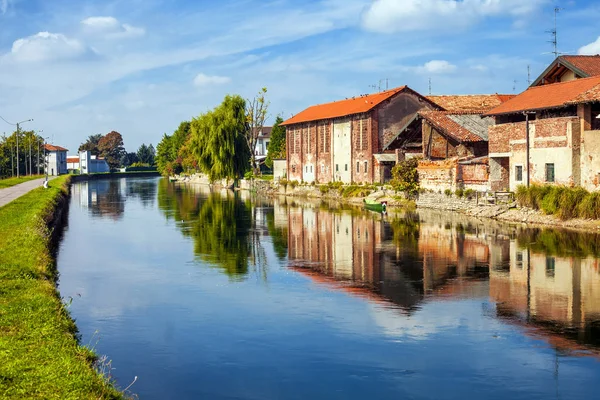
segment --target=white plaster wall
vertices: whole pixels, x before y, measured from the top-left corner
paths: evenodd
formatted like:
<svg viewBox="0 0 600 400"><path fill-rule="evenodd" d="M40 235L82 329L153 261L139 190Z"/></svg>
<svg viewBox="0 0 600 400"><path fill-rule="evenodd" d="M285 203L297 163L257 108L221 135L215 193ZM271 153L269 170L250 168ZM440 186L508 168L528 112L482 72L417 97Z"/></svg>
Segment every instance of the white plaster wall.
<svg viewBox="0 0 600 400"><path fill-rule="evenodd" d="M600 131L585 131L583 134L581 153L581 174L582 186L588 190L593 191L600 190Z"/></svg>
<svg viewBox="0 0 600 400"><path fill-rule="evenodd" d="M333 224L333 260L334 273L336 277L351 279L353 274L352 251L352 219L351 215L345 214L334 215Z"/></svg>
<svg viewBox="0 0 600 400"><path fill-rule="evenodd" d="M333 124L333 160L334 158L333 167L333 175L335 181L341 181L345 183L351 183L351 121L339 122Z"/></svg>
<svg viewBox="0 0 600 400"><path fill-rule="evenodd" d="M277 180L288 177L287 176L287 160L273 160L273 169L274 179Z"/></svg>

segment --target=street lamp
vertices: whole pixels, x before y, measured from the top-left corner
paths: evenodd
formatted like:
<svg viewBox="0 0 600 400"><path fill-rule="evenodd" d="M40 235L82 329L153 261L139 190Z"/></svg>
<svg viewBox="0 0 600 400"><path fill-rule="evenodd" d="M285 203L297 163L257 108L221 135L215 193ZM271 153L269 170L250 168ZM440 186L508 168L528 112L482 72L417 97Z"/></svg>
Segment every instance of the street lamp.
<svg viewBox="0 0 600 400"><path fill-rule="evenodd" d="M39 130L38 129L36 138L37 150L37 175L41 174L40 173L40 151L39 134L44 132L42 131L44 130Z"/></svg>
<svg viewBox="0 0 600 400"><path fill-rule="evenodd" d="M19 178L19 142L20 124L33 121L33 119L24 120L16 123L12 123L1 117L0 118L1 119L8 124L12 125L17 127L16 148L17 174L17 178Z"/></svg>
<svg viewBox="0 0 600 400"><path fill-rule="evenodd" d="M46 152L46 145L47 139L50 137L46 137L42 138L44 139L44 165L45 173L46 177L45 178L44 187L47 188L48 176L48 156Z"/></svg>

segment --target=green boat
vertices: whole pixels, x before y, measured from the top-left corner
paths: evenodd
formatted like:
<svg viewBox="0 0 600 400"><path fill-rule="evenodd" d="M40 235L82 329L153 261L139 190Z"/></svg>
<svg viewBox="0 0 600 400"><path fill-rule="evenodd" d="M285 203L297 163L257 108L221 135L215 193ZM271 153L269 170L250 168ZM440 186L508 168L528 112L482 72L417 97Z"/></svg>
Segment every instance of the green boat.
<svg viewBox="0 0 600 400"><path fill-rule="evenodd" d="M364 201L364 205L366 209L382 213L386 213L387 209L387 202L385 201L380 201L367 198L366 198L362 201Z"/></svg>

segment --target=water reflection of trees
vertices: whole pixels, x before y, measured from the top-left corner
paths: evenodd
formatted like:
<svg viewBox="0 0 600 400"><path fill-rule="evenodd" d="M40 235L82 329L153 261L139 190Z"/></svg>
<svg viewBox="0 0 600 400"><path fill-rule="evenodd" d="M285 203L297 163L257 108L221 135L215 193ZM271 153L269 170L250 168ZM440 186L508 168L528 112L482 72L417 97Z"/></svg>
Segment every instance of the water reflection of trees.
<svg viewBox="0 0 600 400"><path fill-rule="evenodd" d="M128 198L136 198L140 200L141 204L145 207L152 206L154 203L157 191L157 187L156 182L154 178L148 179L143 179L137 178L135 179L128 179L126 182L126 193Z"/></svg>
<svg viewBox="0 0 600 400"><path fill-rule="evenodd" d="M266 257L261 237L261 229L259 229L257 208L249 201L242 201L238 194L229 191L213 192L207 187L176 185L162 179L158 186L158 205L167 218L173 220L184 235L193 239L195 256L210 265L220 267L225 274L234 279L243 279L252 268L266 280ZM278 238L275 252L281 253L284 243ZM266 219L272 218L273 210L266 207Z"/></svg>

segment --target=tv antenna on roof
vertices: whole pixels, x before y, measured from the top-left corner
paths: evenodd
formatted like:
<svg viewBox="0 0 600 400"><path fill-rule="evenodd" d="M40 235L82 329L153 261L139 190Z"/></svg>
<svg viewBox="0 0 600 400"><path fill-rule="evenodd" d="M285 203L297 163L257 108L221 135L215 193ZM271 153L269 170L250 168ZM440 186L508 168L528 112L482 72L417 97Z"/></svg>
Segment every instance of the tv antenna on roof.
<svg viewBox="0 0 600 400"><path fill-rule="evenodd" d="M433 94L432 93L432 81L430 76L429 81L429 88L428 86L429 91L429 95Z"/></svg>
<svg viewBox="0 0 600 400"><path fill-rule="evenodd" d="M513 93L516 93L516 85L518 82L517 80L513 80Z"/></svg>
<svg viewBox="0 0 600 400"><path fill-rule="evenodd" d="M552 38L552 40L548 42L553 45L553 53L556 59L559 55L563 54L558 51L558 46L557 25L557 19L558 13L563 9L555 5L554 10L554 28L551 30L546 32L551 34Z"/></svg>

